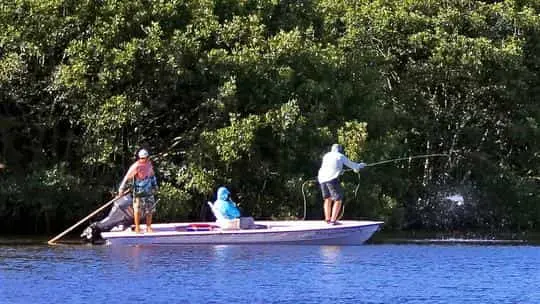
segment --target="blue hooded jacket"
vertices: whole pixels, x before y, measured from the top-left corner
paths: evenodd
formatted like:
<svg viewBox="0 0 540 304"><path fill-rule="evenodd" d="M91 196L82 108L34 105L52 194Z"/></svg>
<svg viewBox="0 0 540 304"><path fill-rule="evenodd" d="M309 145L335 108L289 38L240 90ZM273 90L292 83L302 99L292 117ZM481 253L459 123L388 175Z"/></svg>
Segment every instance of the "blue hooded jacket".
<svg viewBox="0 0 540 304"><path fill-rule="evenodd" d="M235 203L230 199L230 194L229 190L225 187L220 187L217 192L217 199L214 203L214 207L224 218L229 220L233 219L240 218L241 214Z"/></svg>

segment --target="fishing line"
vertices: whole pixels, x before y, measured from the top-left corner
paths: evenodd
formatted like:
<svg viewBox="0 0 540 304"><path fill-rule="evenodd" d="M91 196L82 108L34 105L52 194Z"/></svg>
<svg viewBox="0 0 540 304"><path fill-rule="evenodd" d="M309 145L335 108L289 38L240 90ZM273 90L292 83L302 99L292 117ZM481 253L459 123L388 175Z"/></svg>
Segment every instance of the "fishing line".
<svg viewBox="0 0 540 304"><path fill-rule="evenodd" d="M404 157L400 158L390 159L372 163L368 163L364 166L368 167L371 167L383 164L400 161L407 160L422 158L441 157L450 157L450 154L437 153L435 154L431 154L419 155ZM351 171L354 169L346 169L343 171Z"/></svg>
<svg viewBox="0 0 540 304"><path fill-rule="evenodd" d="M302 220L305 220L306 216L307 208L307 202L305 193L304 188L306 184L312 182L316 182L316 180L314 179L310 180L308 180L303 183L301 188L302 188L303 201L304 205L304 211Z"/></svg>
<svg viewBox="0 0 540 304"><path fill-rule="evenodd" d="M365 167L371 167L384 164L400 161L416 159L420 158L443 157L450 157L450 154L438 153L428 154L411 156L391 159L376 162L367 164L366 163ZM305 186L309 183L316 182L316 179L311 179L306 181L302 185L302 192L304 207L304 211L302 220L305 220L306 216L307 208L307 203L305 191ZM356 186L354 192L354 196L356 199L360 184L360 172L357 172L358 178L358 182ZM339 220L343 216L346 203L342 202L342 210ZM351 171L354 169L346 169L342 172Z"/></svg>
<svg viewBox="0 0 540 304"><path fill-rule="evenodd" d="M450 155L449 154L435 153L437 154L432 154L420 155L405 157L387 160L377 162L368 164L366 164L366 167L370 167L374 166L388 163L393 162L421 158L441 157L450 157Z"/></svg>

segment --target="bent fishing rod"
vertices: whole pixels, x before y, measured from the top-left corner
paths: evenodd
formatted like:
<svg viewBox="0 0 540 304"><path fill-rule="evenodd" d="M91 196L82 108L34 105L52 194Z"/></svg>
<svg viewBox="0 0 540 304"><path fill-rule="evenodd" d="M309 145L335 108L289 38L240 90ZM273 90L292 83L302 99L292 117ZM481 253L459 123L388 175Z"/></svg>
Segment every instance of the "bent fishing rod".
<svg viewBox="0 0 540 304"><path fill-rule="evenodd" d="M450 157L450 154L438 153L434 153L436 154L429 154L419 155L404 157L385 160L372 163L367 163L366 162L365 167L371 167L389 163L401 161L423 158L442 157ZM342 171L350 171L354 169L352 169L346 169Z"/></svg>
<svg viewBox="0 0 540 304"><path fill-rule="evenodd" d="M436 154L432 154L418 155L412 156L385 160L373 163L366 164L366 167L369 167L388 163L400 161L407 160L422 158L442 157L450 157L450 154L438 153L434 153Z"/></svg>
<svg viewBox="0 0 540 304"><path fill-rule="evenodd" d="M427 154L410 156L385 160L372 163L367 163L364 167L371 167L384 164L401 161L408 160L423 158L442 157L450 157L450 154L440 153L436 153L432 154ZM311 179L306 181L302 185L302 192L304 204L304 210L303 221L306 217L307 207L307 203L304 188L306 184L312 182L316 182L316 179ZM356 172L358 175L359 181L356 187L354 193L355 198L359 189L360 183L360 172ZM342 216L344 212L345 205L343 202L342 207ZM347 169L342 172L351 171L354 169Z"/></svg>

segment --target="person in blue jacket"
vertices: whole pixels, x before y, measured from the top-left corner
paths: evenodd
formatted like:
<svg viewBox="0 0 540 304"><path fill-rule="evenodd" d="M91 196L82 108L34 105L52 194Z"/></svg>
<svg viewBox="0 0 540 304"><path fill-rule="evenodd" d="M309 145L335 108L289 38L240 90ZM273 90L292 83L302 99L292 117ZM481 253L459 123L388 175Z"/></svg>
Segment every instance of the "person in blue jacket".
<svg viewBox="0 0 540 304"><path fill-rule="evenodd" d="M225 187L220 187L217 192L216 199L214 203L214 209L221 215L223 219L231 220L234 219L242 217L240 211L233 200L230 197L230 191Z"/></svg>

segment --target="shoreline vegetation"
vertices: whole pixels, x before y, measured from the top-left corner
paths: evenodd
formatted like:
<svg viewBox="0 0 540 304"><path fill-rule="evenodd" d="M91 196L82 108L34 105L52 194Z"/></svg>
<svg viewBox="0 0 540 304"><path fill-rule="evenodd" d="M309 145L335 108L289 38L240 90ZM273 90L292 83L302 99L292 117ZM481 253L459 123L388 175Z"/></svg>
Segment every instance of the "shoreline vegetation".
<svg viewBox="0 0 540 304"><path fill-rule="evenodd" d="M345 217L383 220L385 232L440 231L540 232L540 125L540 4L536 1L335 1L325 0L303 1L174 0L168 1L82 1L20 0L0 5L0 88L0 232L54 235L110 200L139 147L150 151L160 187L156 222L209 220L206 205L220 185L228 186L242 211L258 219L302 219L305 201L307 219L322 219L320 191L314 179L323 154L336 142L344 146L349 159L378 165L366 168L359 173L345 172L342 178L346 204ZM442 154L448 157L417 159L415 155Z"/></svg>
<svg viewBox="0 0 540 304"><path fill-rule="evenodd" d="M375 245L386 244L393 244L397 245L404 244L433 245L499 245L503 246L508 245L523 245L540 246L540 233L503 233L495 234L476 232L477 233L465 232L455 232L451 233L447 232L419 231L409 231L391 232L379 231L366 243ZM29 246L34 245L45 245L50 236L45 234L18 235L12 234L0 234L0 246L13 245ZM71 233L61 240L58 244L63 245L80 245L89 246L89 244L82 241L78 238L76 233ZM93 245L97 247L103 245Z"/></svg>

